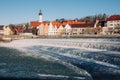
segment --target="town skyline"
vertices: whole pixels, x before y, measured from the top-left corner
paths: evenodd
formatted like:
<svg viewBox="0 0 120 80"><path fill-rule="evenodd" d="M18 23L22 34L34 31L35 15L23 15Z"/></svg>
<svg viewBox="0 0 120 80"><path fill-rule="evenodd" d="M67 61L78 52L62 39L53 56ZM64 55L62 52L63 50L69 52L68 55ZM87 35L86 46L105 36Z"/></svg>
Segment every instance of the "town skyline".
<svg viewBox="0 0 120 80"><path fill-rule="evenodd" d="M104 0L99 1L94 0L90 1L86 0L63 0L48 0L44 1L40 0L36 0L36 2L33 0L1 0L0 7L1 13L0 18L0 24L3 25L14 24L23 23L27 22L34 21L38 20L38 14L40 10L42 10L43 16L43 21L50 21L62 18L69 19L82 18L82 17L105 13L109 15L119 14L120 9L119 5L120 1L119 0L113 1L115 0L108 1L110 0Z"/></svg>

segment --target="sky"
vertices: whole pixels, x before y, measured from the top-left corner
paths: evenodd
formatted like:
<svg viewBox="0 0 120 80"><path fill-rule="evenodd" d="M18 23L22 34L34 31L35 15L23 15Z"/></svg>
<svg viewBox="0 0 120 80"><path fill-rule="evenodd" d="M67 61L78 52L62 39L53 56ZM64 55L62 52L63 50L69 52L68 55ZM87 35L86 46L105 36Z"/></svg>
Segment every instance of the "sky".
<svg viewBox="0 0 120 80"><path fill-rule="evenodd" d="M109 15L120 14L120 0L0 0L0 25L4 25L15 24L24 23L32 21L37 21L38 19L38 14L40 10L42 10L43 16L43 21L52 21L54 20L63 18L68 19L82 18L82 17L105 13Z"/></svg>

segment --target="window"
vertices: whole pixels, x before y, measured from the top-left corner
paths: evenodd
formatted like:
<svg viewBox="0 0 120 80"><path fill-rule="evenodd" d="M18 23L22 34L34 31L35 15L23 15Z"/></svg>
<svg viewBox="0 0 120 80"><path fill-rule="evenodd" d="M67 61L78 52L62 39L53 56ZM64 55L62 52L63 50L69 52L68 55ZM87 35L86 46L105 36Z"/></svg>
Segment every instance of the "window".
<svg viewBox="0 0 120 80"><path fill-rule="evenodd" d="M84 32L84 29L82 29L82 32Z"/></svg>
<svg viewBox="0 0 120 80"><path fill-rule="evenodd" d="M113 24L110 24L110 26L113 26Z"/></svg>
<svg viewBox="0 0 120 80"><path fill-rule="evenodd" d="M73 35L77 35L77 33L73 33Z"/></svg>
<svg viewBox="0 0 120 80"><path fill-rule="evenodd" d="M83 32L78 33L81 34L83 34Z"/></svg>

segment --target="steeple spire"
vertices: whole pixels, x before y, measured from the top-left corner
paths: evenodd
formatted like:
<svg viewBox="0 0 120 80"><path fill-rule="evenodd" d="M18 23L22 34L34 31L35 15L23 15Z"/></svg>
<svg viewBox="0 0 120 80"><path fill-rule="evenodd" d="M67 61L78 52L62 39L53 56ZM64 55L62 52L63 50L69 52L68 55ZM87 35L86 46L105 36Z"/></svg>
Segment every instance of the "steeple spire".
<svg viewBox="0 0 120 80"><path fill-rule="evenodd" d="M42 15L42 11L40 9L39 15Z"/></svg>

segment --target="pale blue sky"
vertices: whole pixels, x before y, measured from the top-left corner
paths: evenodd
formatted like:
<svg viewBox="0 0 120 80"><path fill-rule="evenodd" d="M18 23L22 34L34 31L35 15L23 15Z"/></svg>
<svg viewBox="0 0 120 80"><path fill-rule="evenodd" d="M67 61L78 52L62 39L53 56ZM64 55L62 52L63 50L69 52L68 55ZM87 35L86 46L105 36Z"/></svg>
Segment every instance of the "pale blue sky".
<svg viewBox="0 0 120 80"><path fill-rule="evenodd" d="M44 21L48 20L50 21L54 20L58 18L58 19L63 18L68 19L72 19L79 18L91 15L97 15L95 14L105 13L109 15L118 14L120 14L120 0L0 0L0 26L1 24L5 25L8 24L12 24L28 22L38 20L38 14L40 9L42 10L43 14L43 19Z"/></svg>

